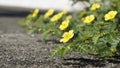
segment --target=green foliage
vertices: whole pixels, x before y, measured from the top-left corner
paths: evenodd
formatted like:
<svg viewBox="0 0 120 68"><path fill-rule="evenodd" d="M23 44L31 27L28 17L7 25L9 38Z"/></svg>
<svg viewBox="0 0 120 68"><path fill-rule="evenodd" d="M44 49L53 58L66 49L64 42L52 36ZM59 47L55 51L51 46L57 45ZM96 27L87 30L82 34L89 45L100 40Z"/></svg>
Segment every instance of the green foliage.
<svg viewBox="0 0 120 68"><path fill-rule="evenodd" d="M28 31L29 36L30 35L34 33L41 33L43 36L43 40L45 40L49 38L51 36L55 36L59 38L63 38L59 40L62 40L61 44L55 47L51 54L52 57L54 57L57 55L59 55L63 57L65 56L65 54L72 52L78 52L82 54L91 54L95 56L105 57L117 55L120 55L120 22L120 6L119 8L120 3L119 0L114 0L109 2L109 6L107 5L102 1L98 4L100 4L100 8L98 7L97 9L93 10L91 10L92 5L88 8L85 10L78 12L70 14L62 14L62 17L56 21L51 21L51 17L52 19L55 15L65 12L63 11L56 14L52 15L46 19L44 19L44 14L41 14L33 18L34 17L31 17L27 16L20 24L25 27ZM107 13L111 11L114 11L110 17ZM67 20L68 15L72 15L72 18L68 19ZM60 26L63 26L62 29L63 28L65 27L65 29L63 30L60 29ZM109 18L110 18L109 20L105 20L105 18ZM113 18L112 17L111 19L112 15L115 15ZM55 17L58 17L58 19L60 15L59 15ZM105 17L106 14L108 15L107 17ZM114 14L116 12L118 13L116 14ZM63 25L63 21L64 21L64 25ZM107 6L107 8L105 7ZM90 16L91 15L93 16ZM86 20L88 21L85 21ZM68 21L70 22L67 22Z"/></svg>
<svg viewBox="0 0 120 68"><path fill-rule="evenodd" d="M62 46L64 45L60 45L56 47L55 47L51 54L52 57L56 57L54 56L59 55L63 57L64 57L65 54L69 52L71 52L71 47L73 46L71 42L69 45L66 45Z"/></svg>

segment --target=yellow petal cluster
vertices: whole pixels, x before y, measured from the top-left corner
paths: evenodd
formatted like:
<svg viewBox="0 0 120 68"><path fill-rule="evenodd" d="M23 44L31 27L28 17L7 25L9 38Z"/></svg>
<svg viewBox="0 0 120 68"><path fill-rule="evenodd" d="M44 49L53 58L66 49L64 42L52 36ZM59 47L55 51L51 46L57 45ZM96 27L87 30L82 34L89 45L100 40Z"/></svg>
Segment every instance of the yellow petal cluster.
<svg viewBox="0 0 120 68"><path fill-rule="evenodd" d="M63 10L61 13L65 14L64 15L68 13L68 11L67 10Z"/></svg>
<svg viewBox="0 0 120 68"><path fill-rule="evenodd" d="M116 16L117 12L118 11L109 11L106 15L105 13L104 19L105 17L105 21L111 20L112 19Z"/></svg>
<svg viewBox="0 0 120 68"><path fill-rule="evenodd" d="M49 20L52 22L58 21L61 17L62 19L63 13L59 13L55 15Z"/></svg>
<svg viewBox="0 0 120 68"><path fill-rule="evenodd" d="M52 14L53 16L54 10L55 9L50 9L45 13L44 18L45 19L51 16Z"/></svg>
<svg viewBox="0 0 120 68"><path fill-rule="evenodd" d="M95 19L95 16L94 15L90 15L88 16L87 16L83 19L82 19L84 23L89 24Z"/></svg>
<svg viewBox="0 0 120 68"><path fill-rule="evenodd" d="M67 10L63 10L63 11L53 16L50 20L52 22L58 21L58 20L62 18L62 16L68 13Z"/></svg>
<svg viewBox="0 0 120 68"><path fill-rule="evenodd" d="M66 20L69 20L73 17L70 15L66 17Z"/></svg>
<svg viewBox="0 0 120 68"><path fill-rule="evenodd" d="M39 11L39 9L35 9L32 14L32 17L36 17L38 15Z"/></svg>
<svg viewBox="0 0 120 68"><path fill-rule="evenodd" d="M64 20L60 26L59 29L61 30L65 30L68 26L70 21L67 19L68 20Z"/></svg>
<svg viewBox="0 0 120 68"><path fill-rule="evenodd" d="M90 9L93 10L99 9L100 8L100 4L98 3L94 3L91 7Z"/></svg>
<svg viewBox="0 0 120 68"><path fill-rule="evenodd" d="M74 31L72 30L68 31L70 32L65 32L62 37L64 38L60 39L60 42L66 43L67 42L72 38L73 38L74 34Z"/></svg>

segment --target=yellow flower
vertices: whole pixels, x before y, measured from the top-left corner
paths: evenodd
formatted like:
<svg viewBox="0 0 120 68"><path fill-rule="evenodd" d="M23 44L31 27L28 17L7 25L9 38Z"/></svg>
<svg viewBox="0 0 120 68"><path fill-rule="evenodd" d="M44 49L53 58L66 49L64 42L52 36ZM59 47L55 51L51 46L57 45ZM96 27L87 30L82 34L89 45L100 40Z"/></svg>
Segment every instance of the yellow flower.
<svg viewBox="0 0 120 68"><path fill-rule="evenodd" d="M63 11L53 16L53 17L49 20L53 22L57 21L62 18L62 16L68 13L68 11L67 10L63 10Z"/></svg>
<svg viewBox="0 0 120 68"><path fill-rule="evenodd" d="M36 17L38 15L39 11L39 9L35 9L32 14L32 17Z"/></svg>
<svg viewBox="0 0 120 68"><path fill-rule="evenodd" d="M88 15L90 16L86 16L85 18L82 18L84 23L90 24L95 18L95 16L93 15Z"/></svg>
<svg viewBox="0 0 120 68"><path fill-rule="evenodd" d="M63 10L61 13L65 14L64 15L68 13L68 11L67 10Z"/></svg>
<svg viewBox="0 0 120 68"><path fill-rule="evenodd" d="M49 17L54 13L54 9L50 9L45 13L44 17L45 19Z"/></svg>
<svg viewBox="0 0 120 68"><path fill-rule="evenodd" d="M90 9L93 10L99 9L100 8L100 4L98 3L94 3L91 7Z"/></svg>
<svg viewBox="0 0 120 68"><path fill-rule="evenodd" d="M60 39L60 42L66 43L67 42L72 38L73 38L74 35L73 30L68 31L70 32L65 32L62 37L64 38Z"/></svg>
<svg viewBox="0 0 120 68"><path fill-rule="evenodd" d="M73 17L70 15L66 17L66 20L69 20Z"/></svg>
<svg viewBox="0 0 120 68"><path fill-rule="evenodd" d="M59 28L60 30L64 30L68 27L69 23L69 20L64 20L66 21L63 21Z"/></svg>
<svg viewBox="0 0 120 68"><path fill-rule="evenodd" d="M105 21L113 19L116 15L117 13L117 11L109 11L106 15L105 13L104 19L105 17Z"/></svg>
<svg viewBox="0 0 120 68"><path fill-rule="evenodd" d="M61 13L57 13L59 14L54 15L50 20L53 22L58 21L61 17L62 19L63 14Z"/></svg>

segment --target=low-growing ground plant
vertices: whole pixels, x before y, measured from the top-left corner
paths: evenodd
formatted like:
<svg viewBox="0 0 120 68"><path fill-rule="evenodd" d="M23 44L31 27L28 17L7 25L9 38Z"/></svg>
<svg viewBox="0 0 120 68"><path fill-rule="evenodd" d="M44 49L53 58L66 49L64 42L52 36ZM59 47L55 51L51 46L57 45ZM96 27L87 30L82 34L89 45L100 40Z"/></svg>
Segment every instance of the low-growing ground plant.
<svg viewBox="0 0 120 68"><path fill-rule="evenodd" d="M44 14L40 14L39 16L38 12L39 10L37 9L27 16L20 24L25 27L28 31L28 34L31 35L34 33L41 33L43 36L43 40L45 40L49 38L51 36L55 36L59 38L59 42L62 44L57 44L60 46L56 46L52 52L51 54L52 56L53 57L57 55L61 55L62 57L66 56L64 55L71 52L78 52L81 54L86 54L86 55L90 54L95 56L104 57L111 57L116 55L120 55L120 16L120 6L119 8L120 3L118 1L120 0L112 0L114 1L109 1L109 2L107 5L105 1L97 2L93 3L92 5L85 10L82 11L69 14L67 10L64 10L60 12L56 13L54 13L54 9L50 9Z"/></svg>

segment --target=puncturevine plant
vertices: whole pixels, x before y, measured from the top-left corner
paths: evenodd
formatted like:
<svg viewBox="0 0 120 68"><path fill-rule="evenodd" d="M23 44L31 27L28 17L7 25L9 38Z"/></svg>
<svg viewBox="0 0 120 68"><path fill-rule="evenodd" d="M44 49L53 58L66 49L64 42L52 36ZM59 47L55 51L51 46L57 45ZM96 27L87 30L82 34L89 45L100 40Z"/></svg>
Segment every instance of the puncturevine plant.
<svg viewBox="0 0 120 68"><path fill-rule="evenodd" d="M76 12L69 14L67 10L64 10L60 12L56 13L54 13L54 9L50 9L44 14L37 14L39 13L39 9L36 9L30 14L22 21L19 23L27 29L29 35L31 35L34 33L41 33L43 36L43 40L45 40L49 38L51 36L55 36L59 38L60 38L59 41L61 44L57 44L60 46L56 46L52 52L51 54L52 56L53 57L57 55L61 55L62 57L66 56L64 55L71 52L78 52L82 54L87 54L85 55L91 54L95 56L104 57L111 57L116 55L120 55L120 7L117 5L120 5L120 2L117 2L120 0L115 0L117 1L110 1L108 5L104 2L96 2L92 4L91 5L91 6L86 9L82 11Z"/></svg>

